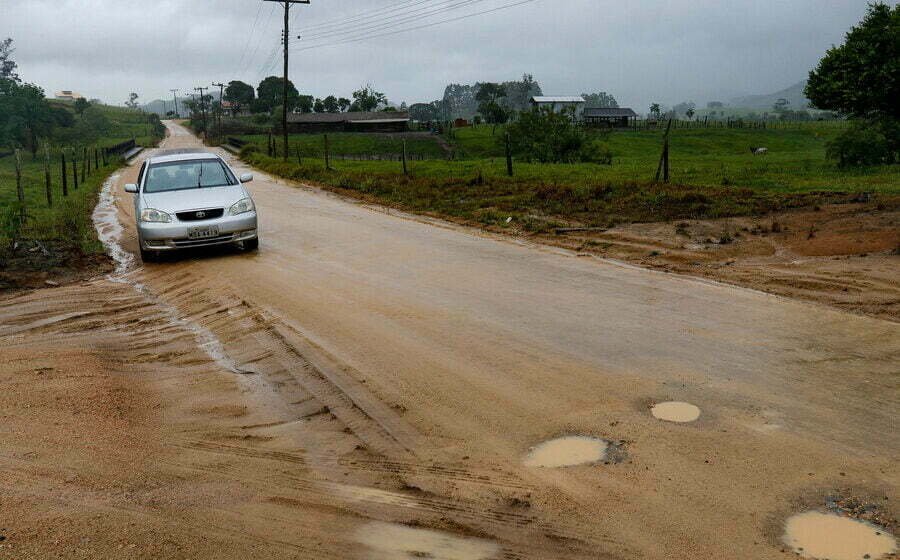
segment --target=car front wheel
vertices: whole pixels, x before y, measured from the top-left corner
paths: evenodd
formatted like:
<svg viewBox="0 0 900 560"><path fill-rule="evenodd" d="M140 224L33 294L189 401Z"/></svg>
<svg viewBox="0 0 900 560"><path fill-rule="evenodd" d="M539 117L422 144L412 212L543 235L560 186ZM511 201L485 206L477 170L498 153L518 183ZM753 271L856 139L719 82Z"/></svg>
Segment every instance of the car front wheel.
<svg viewBox="0 0 900 560"><path fill-rule="evenodd" d="M257 251L259 244L259 240L258 238L259 237L243 241L242 244L243 250L248 252Z"/></svg>

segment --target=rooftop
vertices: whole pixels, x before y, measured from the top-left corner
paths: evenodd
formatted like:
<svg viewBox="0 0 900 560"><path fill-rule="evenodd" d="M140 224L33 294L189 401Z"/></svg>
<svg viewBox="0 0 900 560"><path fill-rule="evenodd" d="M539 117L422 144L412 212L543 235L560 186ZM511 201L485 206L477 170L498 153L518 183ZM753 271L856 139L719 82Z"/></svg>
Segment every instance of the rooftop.
<svg viewBox="0 0 900 560"><path fill-rule="evenodd" d="M532 103L585 103L584 97L578 96L536 96L531 98Z"/></svg>

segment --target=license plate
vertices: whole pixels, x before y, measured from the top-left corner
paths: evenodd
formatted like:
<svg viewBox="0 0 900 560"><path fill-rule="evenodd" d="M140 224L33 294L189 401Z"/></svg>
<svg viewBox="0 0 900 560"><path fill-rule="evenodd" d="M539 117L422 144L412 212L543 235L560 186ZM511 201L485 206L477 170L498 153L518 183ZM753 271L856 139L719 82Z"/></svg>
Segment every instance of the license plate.
<svg viewBox="0 0 900 560"><path fill-rule="evenodd" d="M188 237L193 240L200 239L204 239L216 237L220 234L217 226L207 226L205 227L196 227L188 229Z"/></svg>

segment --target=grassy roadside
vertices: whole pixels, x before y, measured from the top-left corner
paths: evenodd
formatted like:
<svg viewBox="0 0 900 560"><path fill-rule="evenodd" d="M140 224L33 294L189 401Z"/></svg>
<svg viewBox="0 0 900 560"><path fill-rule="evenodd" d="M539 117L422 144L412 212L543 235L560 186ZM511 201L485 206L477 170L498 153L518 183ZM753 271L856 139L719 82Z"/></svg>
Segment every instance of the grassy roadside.
<svg viewBox="0 0 900 560"><path fill-rule="evenodd" d="M123 165L121 158L109 157L105 166L101 159L97 168L92 157L90 173L82 180L81 142L75 143L51 144L50 172L53 206L48 205L45 184L44 155L42 150L33 158L30 152L21 151L22 181L25 194L26 220L23 227L17 232L9 223L17 204L15 158L10 156L0 158L0 289L13 287L34 285L36 280L69 275L77 269L90 269L105 266L104 248L97 238L91 218L101 185L114 171ZM110 146L134 137L140 145L154 145L159 139L146 135L146 115L113 107L103 107L110 120L110 130L89 144L89 148ZM64 198L62 190L61 148L66 151L68 196ZM74 188L70 149L74 147L78 154L78 189Z"/></svg>
<svg viewBox="0 0 900 560"><path fill-rule="evenodd" d="M520 172L514 177L505 177L492 168L488 173L480 162L429 162L426 171L419 161L411 176L397 174L397 163L343 161L334 163L335 169L327 170L316 160L299 166L294 160L286 162L247 148L241 154L246 162L271 174L300 181L306 181L359 198L410 211L498 228L516 227L535 234L565 226L607 227L621 223L713 218L760 215L780 210L853 200L857 195L831 192L785 192L726 186L666 185L632 181L613 181L588 175L559 175L553 179L546 169L567 166L519 165Z"/></svg>

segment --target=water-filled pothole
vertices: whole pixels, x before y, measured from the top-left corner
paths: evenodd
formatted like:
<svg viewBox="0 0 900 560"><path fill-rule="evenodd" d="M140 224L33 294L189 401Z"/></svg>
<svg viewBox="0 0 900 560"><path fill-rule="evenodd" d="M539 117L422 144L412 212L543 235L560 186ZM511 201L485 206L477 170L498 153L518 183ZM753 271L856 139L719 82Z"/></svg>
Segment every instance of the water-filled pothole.
<svg viewBox="0 0 900 560"><path fill-rule="evenodd" d="M428 529L410 527L393 523L371 522L360 528L356 535L358 541L370 549L368 558L380 560L412 560L425 558L440 560L486 560L496 557L501 550L497 543L485 539L460 537L439 531Z"/></svg>
<svg viewBox="0 0 900 560"><path fill-rule="evenodd" d="M883 528L866 522L830 513L815 511L809 511L792 516L786 523L783 541L803 558L823 560L876 560L897 551L896 539Z"/></svg>
<svg viewBox="0 0 900 560"><path fill-rule="evenodd" d="M684 402L671 401L656 404L651 409L651 414L657 419L671 422L682 423L686 423L696 421L700 416L701 412L699 408L692 404Z"/></svg>
<svg viewBox="0 0 900 560"><path fill-rule="evenodd" d="M532 448L524 460L524 465L528 467L540 467L553 468L597 463L606 460L609 447L609 443L602 439L584 436L567 436L544 442Z"/></svg>

